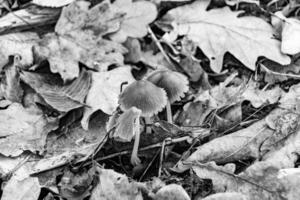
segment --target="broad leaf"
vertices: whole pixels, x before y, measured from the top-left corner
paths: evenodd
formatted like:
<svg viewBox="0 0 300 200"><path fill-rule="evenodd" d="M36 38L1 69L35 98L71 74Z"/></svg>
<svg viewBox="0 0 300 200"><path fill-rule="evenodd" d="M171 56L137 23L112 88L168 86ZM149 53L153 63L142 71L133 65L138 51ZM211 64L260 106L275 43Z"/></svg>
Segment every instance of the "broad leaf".
<svg viewBox="0 0 300 200"><path fill-rule="evenodd" d="M229 52L239 60L247 67L252 70L254 70L256 61L259 56L264 56L281 64L288 64L290 61L289 57L284 55L280 51L280 42L273 38L273 28L266 22L259 18L250 16L239 18L237 17L240 12L233 12L228 7L206 11L209 1L197 1L192 4L176 8L171 10L165 15L163 19L174 25L174 30L180 35L185 35L196 43L210 60L212 70L218 73L222 70L223 55L227 52Z"/></svg>

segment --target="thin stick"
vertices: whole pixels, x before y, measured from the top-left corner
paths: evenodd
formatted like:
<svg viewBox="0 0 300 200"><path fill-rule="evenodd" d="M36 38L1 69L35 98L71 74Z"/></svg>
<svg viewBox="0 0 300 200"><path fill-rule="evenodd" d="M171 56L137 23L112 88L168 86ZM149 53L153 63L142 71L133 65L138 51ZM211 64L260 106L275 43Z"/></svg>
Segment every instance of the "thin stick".
<svg viewBox="0 0 300 200"><path fill-rule="evenodd" d="M162 164L163 162L165 149L166 141L170 139L168 138L166 139L162 142L162 145L160 155L160 159L158 173L158 178L162 177L161 176L162 168Z"/></svg>
<svg viewBox="0 0 300 200"><path fill-rule="evenodd" d="M153 163L160 153L160 150L158 150L155 155L154 155L152 159L145 170L144 171L142 175L140 176L139 181L140 183L142 181L145 175L148 171L150 167L151 167Z"/></svg>
<svg viewBox="0 0 300 200"><path fill-rule="evenodd" d="M172 62L166 53L161 45L161 44L158 40L150 27L148 25L148 32L149 32L151 37L162 54L168 63L170 63L173 68L173 64Z"/></svg>

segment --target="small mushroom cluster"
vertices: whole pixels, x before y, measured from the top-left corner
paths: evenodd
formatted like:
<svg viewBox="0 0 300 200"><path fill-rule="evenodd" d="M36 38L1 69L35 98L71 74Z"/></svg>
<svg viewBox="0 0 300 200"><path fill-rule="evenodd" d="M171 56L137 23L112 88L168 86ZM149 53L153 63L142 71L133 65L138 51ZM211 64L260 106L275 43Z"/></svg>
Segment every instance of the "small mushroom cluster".
<svg viewBox="0 0 300 200"><path fill-rule="evenodd" d="M162 110L166 107L167 113L167 118L169 123L172 123L171 104L175 101L180 99L188 89L188 81L186 77L180 73L171 71L164 70L162 71L155 71L144 80L137 80L126 87L119 97L119 104L121 109L124 113L119 118L114 136L124 140L130 141L134 135L135 136L134 147L131 156L131 163L134 165L140 164L140 160L137 155L140 135L140 117L144 117L146 124L151 124L150 118ZM147 127L145 132L150 133L151 132L151 128Z"/></svg>

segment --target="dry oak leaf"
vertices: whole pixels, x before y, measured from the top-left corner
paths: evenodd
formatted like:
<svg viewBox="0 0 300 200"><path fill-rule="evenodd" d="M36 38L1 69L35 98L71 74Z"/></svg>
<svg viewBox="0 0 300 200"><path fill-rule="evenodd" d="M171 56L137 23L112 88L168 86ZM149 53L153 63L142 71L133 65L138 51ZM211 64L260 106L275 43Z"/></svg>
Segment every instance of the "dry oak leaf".
<svg viewBox="0 0 300 200"><path fill-rule="evenodd" d="M102 110L105 114L112 114L114 110L118 107L118 98L121 91L121 87L122 83L126 82L129 84L135 81L135 80L131 73L131 67L123 66L124 67L119 67L110 71L104 72L94 72L92 75L92 85L89 91L86 100L86 104L90 107L86 107L84 113L81 123L84 129L88 129L88 125L89 119L92 114L93 113L98 110Z"/></svg>
<svg viewBox="0 0 300 200"><path fill-rule="evenodd" d="M58 124L56 120L47 118L40 114L32 113L24 108L23 108L21 104L13 103L6 109L0 111L0 153L6 156L17 156L24 152L22 151L28 150L32 152L43 152L46 141L47 134L52 130L56 129Z"/></svg>
<svg viewBox="0 0 300 200"><path fill-rule="evenodd" d="M255 70L255 64L259 56L264 56L281 64L288 64L291 59L287 56L282 54L280 50L280 42L274 39L273 38L273 28L266 22L259 18L250 16L239 18L237 17L241 12L232 12L228 7L206 11L209 1L197 1L192 4L176 8L171 10L163 17L163 21L167 21L173 25L175 31L180 35L185 35L196 43L210 60L211 67L214 72L219 73L222 69L223 57L226 52L231 53L247 67L252 70Z"/></svg>
<svg viewBox="0 0 300 200"><path fill-rule="evenodd" d="M126 41L127 37L139 38L144 37L147 33L147 27L151 22L155 20L157 15L157 11L156 7L153 3L146 1L138 1L132 2L132 0L116 0L113 5L116 10L120 12L125 14L124 19L121 23L121 27L120 28L117 32L110 35L110 38L113 40L121 43Z"/></svg>
<svg viewBox="0 0 300 200"><path fill-rule="evenodd" d="M77 78L70 83L63 86L61 79L58 79L57 76L51 74L43 75L38 73L28 72L23 71L21 74L21 79L36 91L45 101L47 103L52 107L57 110L63 112L67 112L73 109L84 106L84 100L87 94L91 84L91 76L89 72L84 69L82 70L78 78Z"/></svg>

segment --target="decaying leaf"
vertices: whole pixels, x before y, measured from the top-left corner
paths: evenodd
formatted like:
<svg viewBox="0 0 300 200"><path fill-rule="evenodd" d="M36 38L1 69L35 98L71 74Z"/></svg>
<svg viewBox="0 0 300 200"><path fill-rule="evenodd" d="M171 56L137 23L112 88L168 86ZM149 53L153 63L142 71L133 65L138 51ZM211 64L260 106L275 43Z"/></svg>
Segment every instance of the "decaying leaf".
<svg viewBox="0 0 300 200"><path fill-rule="evenodd" d="M73 2L74 1L76 0L54 0L50 1L46 0L32 0L32 3L40 6L51 7L61 7L69 4Z"/></svg>
<svg viewBox="0 0 300 200"><path fill-rule="evenodd" d="M190 200L190 198L186 191L182 188L182 186L175 184L170 184L168 185L167 185L158 190L153 199L156 200Z"/></svg>
<svg viewBox="0 0 300 200"><path fill-rule="evenodd" d="M4 72L3 77L1 77L0 87L1 89L1 93L3 94L4 98L12 102L16 102L21 103L22 101L23 93L23 89L21 88L20 79L19 69L21 60L21 58L18 54L13 56L9 56L9 60L7 64L3 67L2 71Z"/></svg>
<svg viewBox="0 0 300 200"><path fill-rule="evenodd" d="M1 199L6 200L13 200L11 199L17 200L21 200L38 199L41 190L38 179L37 177L29 177L23 180L18 180L13 176L7 183L3 189L3 193Z"/></svg>
<svg viewBox="0 0 300 200"><path fill-rule="evenodd" d="M86 107L83 118L81 122L83 127L87 130L89 119L92 113L98 110L102 110L103 112L108 114L112 114L115 109L117 108L118 104L118 97L121 91L121 87L122 83L126 83L130 84L135 80L131 73L131 67L124 66L105 72L96 72L92 74L92 85L90 89L86 99L86 104L90 107Z"/></svg>
<svg viewBox="0 0 300 200"><path fill-rule="evenodd" d="M53 119L52 120L40 114L32 113L28 110L22 107L22 105L17 103L13 103L6 109L0 111L0 136L2 137L0 140L0 153L6 156L16 156L20 155L23 151L28 150L32 152L43 152L46 141L47 134L53 129L57 128L57 120Z"/></svg>
<svg viewBox="0 0 300 200"><path fill-rule="evenodd" d="M94 171L92 167L88 172L84 172L76 174L70 171L66 170L59 184L58 183L59 187L60 195L68 200L82 200L86 198L86 197L90 195L90 191L92 188L92 182L94 178L94 174L95 170Z"/></svg>
<svg viewBox="0 0 300 200"><path fill-rule="evenodd" d="M20 55L22 59L19 63L23 66L27 66L33 63L33 55L32 48L39 40L39 38L37 34L32 32L23 32L21 33L16 33L4 35L0 36L0 55L1 57L0 62L0 66L1 68L6 64L8 60L6 59L11 55L16 55L16 54Z"/></svg>
<svg viewBox="0 0 300 200"><path fill-rule="evenodd" d="M247 84L247 87L243 93L242 95L244 99L250 101L253 106L253 107L257 108L261 106L266 103L272 104L278 102L280 98L284 92L279 86L277 86L271 89L260 89L259 90L257 82L251 81Z"/></svg>
<svg viewBox="0 0 300 200"><path fill-rule="evenodd" d="M117 32L110 35L110 38L115 41L122 42L126 41L127 37L139 38L144 37L147 33L147 28L148 24L152 22L156 17L157 15L157 11L156 6L152 3L148 1L138 1L132 2L132 0L116 0L113 5L115 9L119 12L124 14L124 19L121 23L120 29Z"/></svg>
<svg viewBox="0 0 300 200"><path fill-rule="evenodd" d="M219 193L211 195L210 195L207 197L202 200L251 200L248 197L240 193L236 192L227 192L225 193Z"/></svg>
<svg viewBox="0 0 300 200"><path fill-rule="evenodd" d="M62 112L67 112L73 109L84 106L84 101L90 87L91 83L91 76L89 72L84 69L82 70L78 78L77 78L70 83L65 85L63 85L61 80L57 76L50 74L45 75L31 72L27 72L23 71L21 74L21 79L36 91L40 95L42 96L46 103L47 103L55 109Z"/></svg>
<svg viewBox="0 0 300 200"><path fill-rule="evenodd" d="M51 71L55 73L58 72L64 80L72 80L79 75L78 61L93 69L100 70L98 66L106 67L112 64L119 64L123 63L123 55L127 51L121 44L108 40L102 38L103 35L117 30L121 19L121 16L111 8L109 3L105 1L90 9L88 8L90 3L83 1L79 1L71 4L65 8L55 28L57 35L53 34L47 34L39 44L35 46L35 54L42 59L48 59L50 65Z"/></svg>
<svg viewBox="0 0 300 200"><path fill-rule="evenodd" d="M128 178L125 175L117 173L112 170L106 169L102 169L98 168L97 170L99 174L99 182L95 188L93 189L92 194L90 200L107 199L112 199L133 200L141 200L143 199L141 193L136 182L129 182Z"/></svg>
<svg viewBox="0 0 300 200"><path fill-rule="evenodd" d="M108 33L114 32L118 30L122 19L122 13L113 8L109 1L104 1L91 8L90 8L90 2L86 1L77 1L62 9L62 13L55 27L55 31L60 35L71 36L71 38L78 38L78 39L84 35L92 37L91 39L98 39L102 36Z"/></svg>
<svg viewBox="0 0 300 200"><path fill-rule="evenodd" d="M215 9L208 11L206 11L209 1L197 1L192 4L176 8L171 10L164 16L164 20L174 25L174 30L180 35L185 35L196 43L210 60L212 70L218 73L222 70L223 55L227 52L229 52L239 60L247 67L252 70L255 70L255 63L259 56L264 56L282 64L288 64L290 61L289 57L284 55L280 51L280 44L278 40L273 39L273 31L271 26L262 19L255 17L245 17L239 18L237 17L240 12L233 12L228 8Z"/></svg>

